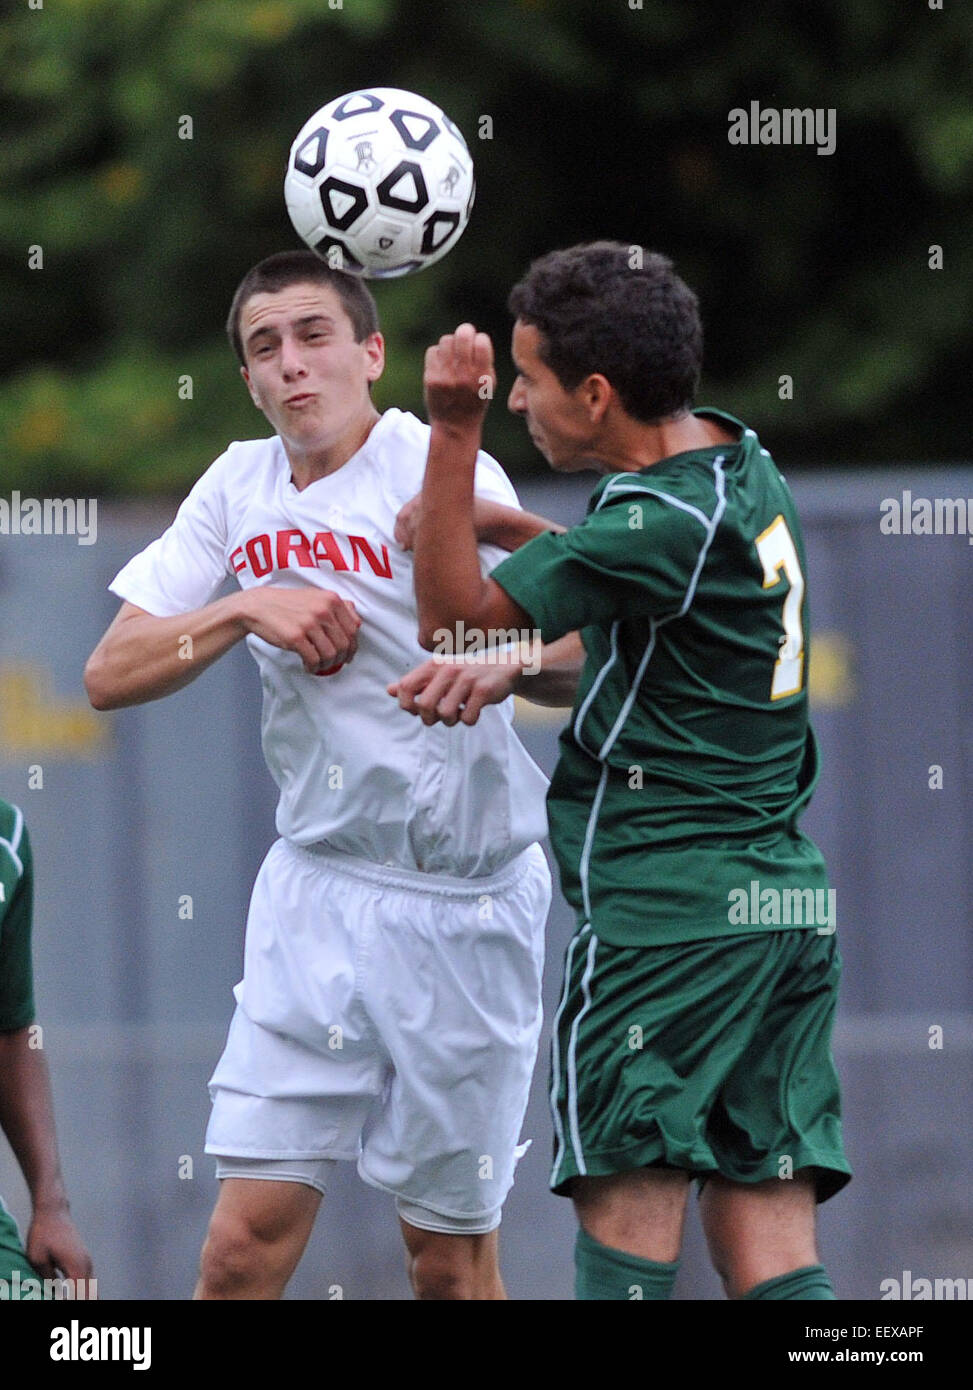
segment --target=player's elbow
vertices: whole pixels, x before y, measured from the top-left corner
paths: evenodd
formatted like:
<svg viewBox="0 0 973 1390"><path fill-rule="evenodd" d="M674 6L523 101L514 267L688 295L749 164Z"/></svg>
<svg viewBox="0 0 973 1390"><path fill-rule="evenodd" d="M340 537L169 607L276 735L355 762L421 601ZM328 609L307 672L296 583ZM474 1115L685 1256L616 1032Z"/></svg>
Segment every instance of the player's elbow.
<svg viewBox="0 0 973 1390"><path fill-rule="evenodd" d="M114 707L109 690L98 684L96 679L90 678L86 669L84 684L91 706L97 711L108 711Z"/></svg>
<svg viewBox="0 0 973 1390"><path fill-rule="evenodd" d="M433 629L429 627L420 626L418 634L418 640L421 647L427 651L432 652L438 649L441 645L439 639L441 635L439 628Z"/></svg>
<svg viewBox="0 0 973 1390"><path fill-rule="evenodd" d="M120 703L118 693L110 679L106 664L98 648L89 658L84 670L83 681L89 701L93 708L99 711L107 711L119 707Z"/></svg>

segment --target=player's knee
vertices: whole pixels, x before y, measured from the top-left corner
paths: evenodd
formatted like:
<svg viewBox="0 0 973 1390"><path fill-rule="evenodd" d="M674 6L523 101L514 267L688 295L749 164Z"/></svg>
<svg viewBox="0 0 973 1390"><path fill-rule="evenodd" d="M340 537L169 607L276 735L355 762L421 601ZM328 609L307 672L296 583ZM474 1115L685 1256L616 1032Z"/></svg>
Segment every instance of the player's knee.
<svg viewBox="0 0 973 1390"><path fill-rule="evenodd" d="M422 1246L418 1251L409 1255L407 1262L410 1281L416 1298L420 1300L471 1300L474 1296L475 1273L473 1263L465 1252L437 1243Z"/></svg>
<svg viewBox="0 0 973 1390"><path fill-rule="evenodd" d="M708 1243L711 1262L721 1281L725 1295L729 1299L734 1300L740 1298L750 1285L756 1283L756 1279L750 1277L749 1271L753 1264L753 1255L743 1242L739 1251L715 1242L711 1239Z"/></svg>
<svg viewBox="0 0 973 1390"><path fill-rule="evenodd" d="M240 1219L216 1215L211 1222L200 1258L201 1285L210 1296L226 1297L247 1288L267 1272L272 1263L270 1247L259 1239L250 1227Z"/></svg>

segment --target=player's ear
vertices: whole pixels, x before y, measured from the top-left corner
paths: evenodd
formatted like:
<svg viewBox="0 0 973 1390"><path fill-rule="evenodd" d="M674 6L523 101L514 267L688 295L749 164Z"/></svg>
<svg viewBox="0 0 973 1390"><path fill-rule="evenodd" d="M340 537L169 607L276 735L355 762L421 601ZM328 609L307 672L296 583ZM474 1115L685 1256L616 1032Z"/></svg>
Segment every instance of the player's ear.
<svg viewBox="0 0 973 1390"><path fill-rule="evenodd" d="M611 383L601 373L592 373L581 385L580 390L591 420L594 425L601 423L615 393Z"/></svg>
<svg viewBox="0 0 973 1390"><path fill-rule="evenodd" d="M257 408L262 409L262 405L257 392L253 384L249 373L246 367L241 366L240 371L243 379L247 386L250 396Z"/></svg>
<svg viewBox="0 0 973 1390"><path fill-rule="evenodd" d="M383 373L385 364L385 345L383 335L378 331L365 338L363 345L367 357L366 377L369 382L373 382L379 379Z"/></svg>

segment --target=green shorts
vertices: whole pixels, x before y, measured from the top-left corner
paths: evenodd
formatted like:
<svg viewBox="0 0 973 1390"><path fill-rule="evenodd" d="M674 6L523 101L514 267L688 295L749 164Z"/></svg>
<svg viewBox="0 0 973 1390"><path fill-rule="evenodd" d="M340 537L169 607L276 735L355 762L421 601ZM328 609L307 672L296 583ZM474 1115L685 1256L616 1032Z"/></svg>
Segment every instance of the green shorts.
<svg viewBox="0 0 973 1390"><path fill-rule="evenodd" d="M788 1176L806 1167L814 1170L818 1201L827 1200L851 1179L843 1149L840 1120L840 1089L830 1046L841 964L835 936L804 929L763 932L668 946L621 948L602 943L587 924L571 941L566 957L564 993L553 1025L551 1101L555 1128L555 1157L550 1187L567 1196L574 1176L605 1175L650 1166L683 1168L701 1180L715 1172L741 1184Z"/></svg>
<svg viewBox="0 0 973 1390"><path fill-rule="evenodd" d="M37 1272L29 1262L24 1249L16 1223L0 1199L0 1277L10 1286L15 1269L19 1271L21 1284L24 1280L39 1278Z"/></svg>

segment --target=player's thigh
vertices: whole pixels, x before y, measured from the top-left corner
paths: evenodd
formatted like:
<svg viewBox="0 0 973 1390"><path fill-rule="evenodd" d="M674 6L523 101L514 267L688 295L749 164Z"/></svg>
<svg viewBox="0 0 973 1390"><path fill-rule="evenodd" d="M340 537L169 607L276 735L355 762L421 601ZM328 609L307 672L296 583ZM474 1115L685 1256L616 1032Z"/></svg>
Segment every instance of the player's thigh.
<svg viewBox="0 0 973 1390"><path fill-rule="evenodd" d="M296 1249L298 1258L309 1238L321 1201L321 1192L302 1182L241 1178L226 1178L221 1181L220 1193L210 1223L207 1242L225 1253L261 1249Z"/></svg>
<svg viewBox="0 0 973 1390"><path fill-rule="evenodd" d="M824 1201L847 1183L851 1172L842 1145L840 1084L833 1060L831 1041L841 964L835 938L806 929L792 928L729 941L727 949L739 957L737 966L726 960L728 984L738 981L737 998L747 998L749 1025L740 1035L737 1046L726 1052L727 1070L708 1117L707 1134L720 1176L743 1187L760 1182L781 1182L785 1191L793 1173L814 1170L817 1201Z"/></svg>
<svg viewBox="0 0 973 1390"><path fill-rule="evenodd" d="M758 1284L791 1271L818 1263L815 1230L816 1197L814 1173L801 1169L789 1179L772 1179L751 1184L738 1183L717 1175L708 1177L700 1197L701 1219L713 1262L732 1296L739 1296Z"/></svg>
<svg viewBox="0 0 973 1390"><path fill-rule="evenodd" d="M420 1208L489 1230L498 1223L500 1209L513 1180L541 1025L541 978L543 962L543 926L550 895L550 876L539 848L493 889L464 889L463 895L442 896L388 889L364 996L377 1031L389 1053L394 1071L385 1097L366 1127L359 1170L365 1180Z"/></svg>
<svg viewBox="0 0 973 1390"><path fill-rule="evenodd" d="M654 1261L671 1262L677 1259L680 1251L691 1175L679 1168L653 1167L600 1176L574 1177L569 1191L581 1225L592 1238L607 1246Z"/></svg>

